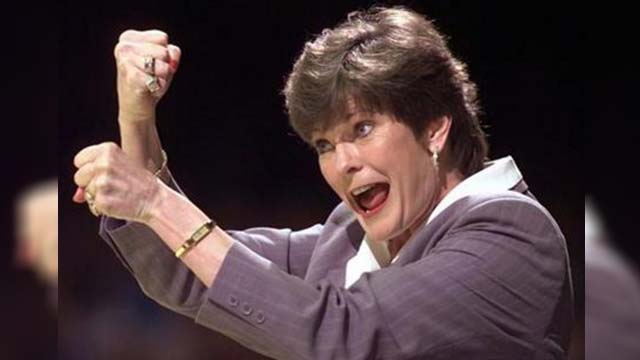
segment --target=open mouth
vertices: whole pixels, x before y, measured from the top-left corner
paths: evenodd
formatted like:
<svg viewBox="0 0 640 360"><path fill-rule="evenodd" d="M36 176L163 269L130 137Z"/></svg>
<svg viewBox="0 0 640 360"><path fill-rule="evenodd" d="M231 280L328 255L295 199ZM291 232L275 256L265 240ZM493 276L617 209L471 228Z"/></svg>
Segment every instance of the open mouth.
<svg viewBox="0 0 640 360"><path fill-rule="evenodd" d="M389 183L374 183L354 189L351 193L352 197L360 213L366 217L372 215L381 209L385 204L389 191Z"/></svg>

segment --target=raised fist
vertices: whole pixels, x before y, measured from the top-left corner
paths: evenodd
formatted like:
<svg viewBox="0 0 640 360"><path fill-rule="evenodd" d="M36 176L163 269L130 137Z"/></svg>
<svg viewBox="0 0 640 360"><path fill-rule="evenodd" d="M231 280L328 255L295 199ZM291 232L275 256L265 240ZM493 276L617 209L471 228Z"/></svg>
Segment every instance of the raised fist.
<svg viewBox="0 0 640 360"><path fill-rule="evenodd" d="M114 50L117 68L117 86L120 121L133 122L149 121L155 118L155 109L158 102L167 91L179 65L181 52L178 47L169 43L168 34L158 30L149 30L145 31L127 30L120 35L119 41Z"/></svg>

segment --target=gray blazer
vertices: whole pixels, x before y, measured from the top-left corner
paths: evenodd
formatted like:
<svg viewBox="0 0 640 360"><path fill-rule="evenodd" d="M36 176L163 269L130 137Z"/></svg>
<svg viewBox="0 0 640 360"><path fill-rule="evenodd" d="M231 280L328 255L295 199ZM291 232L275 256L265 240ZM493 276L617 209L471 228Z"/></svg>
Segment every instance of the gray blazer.
<svg viewBox="0 0 640 360"><path fill-rule="evenodd" d="M154 232L144 225L108 218L102 218L100 233L138 282L144 293L165 307L195 319L197 323L223 334L259 353L281 359L566 359L572 318L573 298L565 240L553 217L528 193L525 182L521 182L511 191L465 197L452 204L426 226L403 248L395 262L380 270L364 274L348 289L344 288L346 262L356 254L364 234L353 213L343 204L338 205L323 224L299 231L287 229L259 228L229 232L235 240L212 286L207 288L179 261Z"/></svg>

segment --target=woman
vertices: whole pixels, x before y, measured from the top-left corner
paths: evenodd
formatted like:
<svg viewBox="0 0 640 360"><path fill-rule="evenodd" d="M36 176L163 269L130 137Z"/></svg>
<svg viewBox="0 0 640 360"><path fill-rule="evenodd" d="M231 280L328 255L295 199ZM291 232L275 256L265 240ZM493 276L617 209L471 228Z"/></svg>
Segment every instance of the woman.
<svg viewBox="0 0 640 360"><path fill-rule="evenodd" d="M180 61L180 49L168 42L167 34L157 31L123 33L115 49L118 71L119 120L122 148L110 142L85 148L75 158L76 202L87 201L91 212L103 215L100 233L139 282L144 292L161 304L235 340L257 352L280 359L519 358L566 358L573 297L564 237L547 211L533 198L511 157L484 164L488 148L479 122L475 86L468 78L464 65L452 56L443 38L430 21L410 10L378 8L351 14L346 21L306 44L289 77L284 92L291 125L317 152L322 175L342 201L322 224L302 230L259 228L226 232L182 194L168 170L155 124L155 105L168 89Z"/></svg>

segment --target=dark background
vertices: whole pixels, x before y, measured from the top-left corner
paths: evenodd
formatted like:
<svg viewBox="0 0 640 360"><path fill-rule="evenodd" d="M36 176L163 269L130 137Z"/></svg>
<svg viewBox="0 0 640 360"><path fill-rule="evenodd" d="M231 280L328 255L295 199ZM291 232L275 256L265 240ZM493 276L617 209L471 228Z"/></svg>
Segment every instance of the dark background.
<svg viewBox="0 0 640 360"><path fill-rule="evenodd" d="M58 115L58 168L60 179L60 297L58 346L61 359L166 359L259 358L235 343L153 303L143 295L132 278L97 235L97 221L84 206L73 203L73 156L85 146L105 141L118 141L113 49L122 30L162 28L183 51L182 65L168 94L159 106L158 125L174 176L191 199L226 229L266 226L301 228L324 220L338 200L320 175L314 154L294 136L288 126L280 90L297 54L312 36L344 19L349 11L370 6L365 1L306 2L188 1L168 3L150 2L90 4L68 3L39 18L48 30L38 33L45 39L56 39L41 52L36 50L26 75L37 80L43 66L55 75L46 84L54 90L35 102L26 88L24 104L29 115L42 120L21 124L24 134L41 133L41 138L21 137L12 141L34 141L42 150L29 157L20 176L34 179L56 170L38 167L44 156L53 165L55 157L55 128L48 121ZM493 158L513 155L532 191L556 219L566 236L570 251L576 297L577 331L580 335L583 310L583 252L582 210L585 187L582 170L584 122L599 118L608 124L610 112L616 110L613 93L606 88L623 69L592 67L585 73L584 64L604 52L601 45L587 57L578 56L578 47L585 39L574 9L529 4L435 1L399 1L435 19L439 29L450 37L450 49L469 66L471 77L478 85ZM605 180L616 171L602 154L587 158L588 191L607 199ZM587 138L593 137L598 144L611 144L613 130L587 125ZM40 351L51 345L48 332L36 333L24 344L40 343ZM631 145L628 153L616 154L618 165L634 163ZM21 317L25 324L53 323L32 315ZM582 340L578 335L573 359L581 358ZM24 293L23 285L11 284L9 290ZM618 240L621 246L631 249L630 241ZM596 92L584 80L595 81Z"/></svg>
<svg viewBox="0 0 640 360"><path fill-rule="evenodd" d="M15 213L16 197L32 185L57 176L57 135L58 95L56 87L58 80L59 27L55 21L55 12L41 11L28 12L28 7L18 4L10 9L5 3L2 8L0 31L2 35L0 63L1 114L0 151L0 227L2 234L0 245L0 359L47 359L55 357L57 337L57 318L54 304L55 292L39 280L31 269L18 266L15 256L16 231L15 226Z"/></svg>

